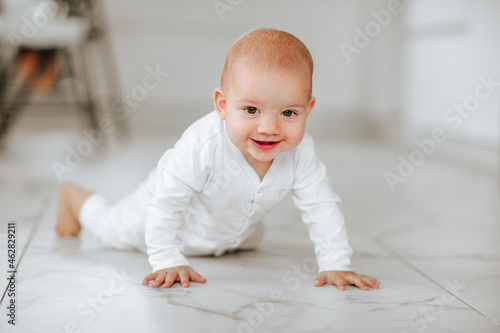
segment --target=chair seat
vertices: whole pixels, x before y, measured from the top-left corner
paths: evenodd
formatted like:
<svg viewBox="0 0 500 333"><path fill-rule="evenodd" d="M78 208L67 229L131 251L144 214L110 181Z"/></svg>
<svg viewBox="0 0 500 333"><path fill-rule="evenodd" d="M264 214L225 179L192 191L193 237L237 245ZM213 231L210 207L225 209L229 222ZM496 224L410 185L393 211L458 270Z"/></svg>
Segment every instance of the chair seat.
<svg viewBox="0 0 500 333"><path fill-rule="evenodd" d="M90 26L87 22L80 18L73 17L61 19L49 20L45 26L38 27L32 22L29 24L19 18L11 18L0 17L0 36L8 43L15 43L21 47L25 47L33 49L60 48L65 48L80 44L87 38Z"/></svg>

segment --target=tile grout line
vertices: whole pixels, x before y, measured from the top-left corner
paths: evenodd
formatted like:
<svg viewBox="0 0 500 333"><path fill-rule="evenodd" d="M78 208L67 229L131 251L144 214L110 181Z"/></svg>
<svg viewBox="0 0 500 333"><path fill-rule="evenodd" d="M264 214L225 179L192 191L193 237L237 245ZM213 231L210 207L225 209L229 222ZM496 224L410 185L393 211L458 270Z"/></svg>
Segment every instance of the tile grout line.
<svg viewBox="0 0 500 333"><path fill-rule="evenodd" d="M375 241L377 245L383 248L392 255L398 259L402 263L411 269L415 271L439 287L456 298L457 299L484 317L489 320L497 326L500 326L500 324L493 319L488 316L460 297L449 290L441 284L421 270L416 266L404 258L388 247L384 244L377 241Z"/></svg>
<svg viewBox="0 0 500 333"><path fill-rule="evenodd" d="M40 224L41 219L45 214L48 208L49 204L52 199L50 195L52 186L52 182L49 182L47 186L46 190L43 196L39 207L35 215L34 221L31 228L26 242L23 248L20 256L15 267L14 272L12 276L8 281L7 285L0 300L0 306L4 299L8 289L12 281L16 276L19 266L33 239Z"/></svg>
<svg viewBox="0 0 500 333"><path fill-rule="evenodd" d="M364 234L365 237L368 238L391 255L403 264L412 270L419 274L451 295L461 302L490 321L496 326L500 326L500 323L497 322L492 318L485 314L463 299L456 295L420 269L416 266L407 260L392 249L372 236L361 228L361 234ZM351 219L351 223L360 227L359 223L353 222Z"/></svg>

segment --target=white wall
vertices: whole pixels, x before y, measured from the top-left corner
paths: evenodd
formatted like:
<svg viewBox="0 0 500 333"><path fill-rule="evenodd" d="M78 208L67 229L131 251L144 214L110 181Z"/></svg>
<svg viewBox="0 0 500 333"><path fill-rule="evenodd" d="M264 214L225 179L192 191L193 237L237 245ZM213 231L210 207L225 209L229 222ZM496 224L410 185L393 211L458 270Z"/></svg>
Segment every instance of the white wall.
<svg viewBox="0 0 500 333"><path fill-rule="evenodd" d="M499 139L500 87L490 98L481 102L476 111L459 125L456 121L450 122L443 119L443 114L456 103L462 103L468 96L473 95L480 75L486 78L491 74L496 82L500 82L500 45L498 41L500 26L498 15L500 11L500 2L493 0L468 1L444 0L421 0L412 2L406 17L407 40L405 54L404 99L405 119L406 127L414 129L424 129L436 127L443 127L449 135L459 140L494 145ZM453 123L456 129L452 128Z"/></svg>

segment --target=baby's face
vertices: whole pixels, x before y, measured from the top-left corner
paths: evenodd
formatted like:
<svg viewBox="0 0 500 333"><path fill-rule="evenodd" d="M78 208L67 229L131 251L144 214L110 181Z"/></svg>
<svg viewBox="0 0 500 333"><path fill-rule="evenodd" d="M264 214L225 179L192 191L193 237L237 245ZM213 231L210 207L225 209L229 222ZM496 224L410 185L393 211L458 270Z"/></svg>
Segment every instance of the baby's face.
<svg viewBox="0 0 500 333"><path fill-rule="evenodd" d="M226 120L226 127L229 139L240 149L250 164L254 162L270 162L280 153L297 146L303 138L305 131L306 120L315 103L315 97L309 97L309 88L310 77L308 73L289 73L285 71L274 72L254 69L239 65L232 69L230 82L225 92L217 88L214 94L216 107L220 117Z"/></svg>

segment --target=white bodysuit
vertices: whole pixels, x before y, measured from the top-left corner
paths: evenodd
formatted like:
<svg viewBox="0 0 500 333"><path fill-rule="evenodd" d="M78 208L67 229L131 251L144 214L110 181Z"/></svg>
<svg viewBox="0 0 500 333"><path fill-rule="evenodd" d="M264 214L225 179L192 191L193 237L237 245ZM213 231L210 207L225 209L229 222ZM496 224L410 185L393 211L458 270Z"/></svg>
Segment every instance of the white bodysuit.
<svg viewBox="0 0 500 333"><path fill-rule="evenodd" d="M251 249L257 246L262 237L262 220L265 214L292 190L295 205L300 209L302 218L308 229L310 238L314 242L319 271L332 270L349 270L351 249L348 243L343 216L339 208L340 200L330 188L325 167L316 155L312 138L306 134L298 146L277 156L262 181L237 147L228 138L223 120L213 111L191 125L183 134L172 149L167 150L147 179L137 190L114 205L101 194L94 194L85 201L80 212L80 221L106 246L121 249L139 249L147 251L153 271L181 265L189 265L186 256L212 254L216 256L239 249Z"/></svg>

